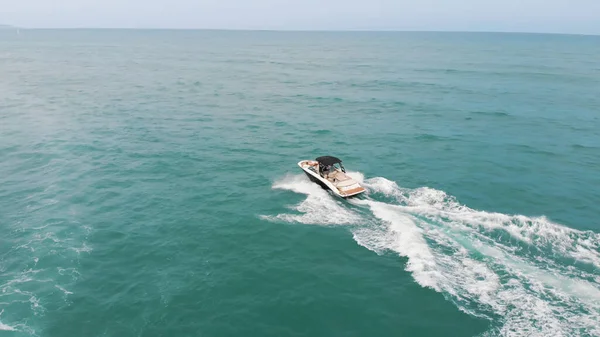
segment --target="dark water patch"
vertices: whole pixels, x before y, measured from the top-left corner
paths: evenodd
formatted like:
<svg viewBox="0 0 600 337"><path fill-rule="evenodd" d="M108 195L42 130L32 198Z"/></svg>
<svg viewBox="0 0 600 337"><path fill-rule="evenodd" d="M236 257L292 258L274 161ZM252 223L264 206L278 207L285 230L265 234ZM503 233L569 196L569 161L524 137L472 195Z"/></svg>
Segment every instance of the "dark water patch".
<svg viewBox="0 0 600 337"><path fill-rule="evenodd" d="M563 82L565 81L582 84L598 84L598 80L590 76L564 72L541 72L523 71L519 72L515 71L497 70L482 69L416 69L415 72L421 72L435 74L458 76L472 76L489 78L504 79L514 78L517 79L526 79L536 81L552 81Z"/></svg>
<svg viewBox="0 0 600 337"><path fill-rule="evenodd" d="M384 112L380 109L382 109L399 108L408 106L409 104L408 103L403 101L396 100L394 101L383 101L377 102L377 106L380 108L374 111Z"/></svg>
<svg viewBox="0 0 600 337"><path fill-rule="evenodd" d="M299 126L307 128L314 127L318 125L319 124L312 122L308 122L302 121L298 123Z"/></svg>
<svg viewBox="0 0 600 337"><path fill-rule="evenodd" d="M191 123L196 122L212 122L215 120L214 117L210 116L196 116L192 117L175 117L167 118L163 119L163 118L156 119L156 122L160 123L165 121L172 120Z"/></svg>
<svg viewBox="0 0 600 337"><path fill-rule="evenodd" d="M386 109L389 109L389 107L385 109L379 107L377 108L364 108L356 109L355 111L351 111L359 115L369 116L369 119L373 118L373 116L380 114L384 114L386 113Z"/></svg>
<svg viewBox="0 0 600 337"><path fill-rule="evenodd" d="M322 81L315 83L312 85L319 86L335 86L340 85L340 82L334 81Z"/></svg>
<svg viewBox="0 0 600 337"><path fill-rule="evenodd" d="M473 70L458 69L450 68L417 68L412 71L425 73L440 74L468 74L479 73L479 71Z"/></svg>
<svg viewBox="0 0 600 337"><path fill-rule="evenodd" d="M412 86L414 83L404 81L399 79L400 80L374 80L370 81L356 82L348 83L347 85L352 88L370 89L374 89L381 90L381 88L404 88ZM423 83L418 83L421 84Z"/></svg>
<svg viewBox="0 0 600 337"><path fill-rule="evenodd" d="M284 136L288 136L295 137L302 136L303 130L289 130L280 134Z"/></svg>
<svg viewBox="0 0 600 337"><path fill-rule="evenodd" d="M597 85L600 84L600 81L596 78L586 75L580 75L572 73L564 72L560 73L540 72L504 72L497 74L497 76L508 77L513 77L522 79L527 78L532 80L564 82L565 81L583 84Z"/></svg>
<svg viewBox="0 0 600 337"><path fill-rule="evenodd" d="M116 177L112 178L107 177L98 180L88 185L96 190L115 190L126 189L134 186L134 179L125 179ZM117 195L118 196L118 192Z"/></svg>
<svg viewBox="0 0 600 337"><path fill-rule="evenodd" d="M320 136L323 135L329 135L333 133L331 130L323 129L319 129L321 130L317 130L311 131L312 134Z"/></svg>
<svg viewBox="0 0 600 337"><path fill-rule="evenodd" d="M17 154L21 151L19 149L23 148L22 147L21 145L8 145L10 146L6 146L0 147L0 156L5 156L13 154Z"/></svg>
<svg viewBox="0 0 600 337"><path fill-rule="evenodd" d="M277 152L269 151L257 147L247 146L246 147L237 145L235 146L231 146L226 148L226 153L223 155L229 157L233 159L239 158L236 160L242 161L246 161L248 156L257 156L257 155L273 157L278 156ZM238 157L235 155L240 155L244 155L244 157Z"/></svg>
<svg viewBox="0 0 600 337"><path fill-rule="evenodd" d="M443 136L426 133L422 133L414 136L414 139L420 141L427 143L432 142L449 142L458 140L458 138L453 137Z"/></svg>
<svg viewBox="0 0 600 337"><path fill-rule="evenodd" d="M600 150L600 146L596 146L579 144L575 144L571 145L571 147L576 150Z"/></svg>
<svg viewBox="0 0 600 337"><path fill-rule="evenodd" d="M310 101L324 103L337 103L342 102L345 100L344 99L340 97L330 96L319 96L302 94L298 94L293 97L297 98L301 98L310 102Z"/></svg>
<svg viewBox="0 0 600 337"><path fill-rule="evenodd" d="M547 157L559 157L562 155L561 154L547 150L541 149L530 145L524 144L512 144L508 146L512 151L517 151L524 154L539 155Z"/></svg>
<svg viewBox="0 0 600 337"><path fill-rule="evenodd" d="M470 113L474 115L479 115L495 117L508 117L512 116L507 112L503 111L471 111Z"/></svg>

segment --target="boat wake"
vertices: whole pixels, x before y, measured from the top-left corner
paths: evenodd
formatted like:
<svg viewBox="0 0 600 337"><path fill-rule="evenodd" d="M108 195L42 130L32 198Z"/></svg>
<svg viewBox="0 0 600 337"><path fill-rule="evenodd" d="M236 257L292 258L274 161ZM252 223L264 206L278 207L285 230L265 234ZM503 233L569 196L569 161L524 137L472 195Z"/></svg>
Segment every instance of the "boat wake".
<svg viewBox="0 0 600 337"><path fill-rule="evenodd" d="M275 182L272 188L276 189L289 190L298 193L307 195L306 199L292 208L300 213L296 214L281 214L274 216L262 216L266 219L276 219L288 222L293 222L305 224L334 225L354 224L361 221L361 215L343 206L342 201L334 199L328 192L316 184L310 181L303 175L289 175Z"/></svg>
<svg viewBox="0 0 600 337"><path fill-rule="evenodd" d="M410 189L399 187L395 182L382 178L363 179L355 172L355 176L369 190L366 199L349 200L351 205L337 200L319 187L300 176L283 179L272 187L306 194L307 198L293 208L299 214L282 214L266 218L271 220L326 225L347 224L358 244L379 254L394 252L408 259L405 269L410 273L418 284L442 293L461 310L472 315L489 319L492 329L485 334L491 336L581 336L600 335L600 237L598 233L580 231L556 224L543 217L530 217L478 211L461 204L454 198L441 191L429 188Z"/></svg>

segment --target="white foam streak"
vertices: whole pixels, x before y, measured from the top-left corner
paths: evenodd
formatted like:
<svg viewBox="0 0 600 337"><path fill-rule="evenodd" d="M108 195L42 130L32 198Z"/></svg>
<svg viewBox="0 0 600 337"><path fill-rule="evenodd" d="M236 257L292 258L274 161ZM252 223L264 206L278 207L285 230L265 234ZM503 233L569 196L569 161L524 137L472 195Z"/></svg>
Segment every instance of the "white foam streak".
<svg viewBox="0 0 600 337"><path fill-rule="evenodd" d="M393 211L394 206L372 201L363 201L363 203L369 205L374 215L384 221L386 228L379 231L382 232L372 231L365 231L357 230L354 234L356 240L362 245L369 249L373 246L375 250L381 250L382 246L395 251L401 255L409 259L405 270L412 272L417 282L424 287L430 287L438 291L441 290L438 285L436 280L438 279L436 264L432 254L422 235L421 230L415 224L410 216ZM383 242L378 242L374 237L383 236ZM359 200L355 203L362 203Z"/></svg>
<svg viewBox="0 0 600 337"><path fill-rule="evenodd" d="M484 302L490 302L494 293L500 286L499 277L483 263L469 258L468 251L434 228L422 228L417 225L418 220L409 215L400 211L401 207L368 200L355 202L368 205L375 216L383 221L384 227L381 231L357 229L354 234L358 243L369 249L380 251L385 249L394 251L409 259L406 270L411 272L417 283L424 287L429 287L441 292L449 293L461 301L467 301L471 298L478 298ZM429 246L425 238L426 237L448 248L445 252L436 251ZM460 275L449 274L445 271L460 271ZM460 308L468 311L465 307ZM476 314L480 316L486 315Z"/></svg>
<svg viewBox="0 0 600 337"><path fill-rule="evenodd" d="M8 325L4 324L1 321L0 323L0 331L14 331L16 330L12 327ZM1 310L0 313L0 317L4 311L5 310Z"/></svg>
<svg viewBox="0 0 600 337"><path fill-rule="evenodd" d="M0 323L0 331L15 331L15 329L13 327L6 325L1 322Z"/></svg>
<svg viewBox="0 0 600 337"><path fill-rule="evenodd" d="M69 295L74 293L69 291L68 291L62 287L58 285L55 285L56 288L60 290L66 295Z"/></svg>

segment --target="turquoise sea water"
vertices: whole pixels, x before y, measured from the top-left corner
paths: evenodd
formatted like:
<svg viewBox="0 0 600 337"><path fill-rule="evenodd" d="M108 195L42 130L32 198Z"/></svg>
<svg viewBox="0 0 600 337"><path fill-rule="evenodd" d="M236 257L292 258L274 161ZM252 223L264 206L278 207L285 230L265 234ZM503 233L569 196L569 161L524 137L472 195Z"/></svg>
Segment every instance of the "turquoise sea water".
<svg viewBox="0 0 600 337"><path fill-rule="evenodd" d="M512 34L420 33L333 33L93 30L53 31L0 32L0 336L596 336L600 335L600 62L600 37ZM340 200L306 180L295 163L322 155L336 155L369 190L366 196L348 201Z"/></svg>

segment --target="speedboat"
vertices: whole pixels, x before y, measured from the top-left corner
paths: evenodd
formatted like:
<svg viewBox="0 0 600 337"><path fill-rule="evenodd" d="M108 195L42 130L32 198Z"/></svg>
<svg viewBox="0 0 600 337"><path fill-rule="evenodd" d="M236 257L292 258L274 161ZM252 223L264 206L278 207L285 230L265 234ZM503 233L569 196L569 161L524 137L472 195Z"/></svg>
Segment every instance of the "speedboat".
<svg viewBox="0 0 600 337"><path fill-rule="evenodd" d="M317 158L314 160L303 160L298 163L298 165L308 177L312 181L330 190L339 197L346 198L358 195L366 191L359 183L347 175L344 167L340 159L332 156L323 156Z"/></svg>

